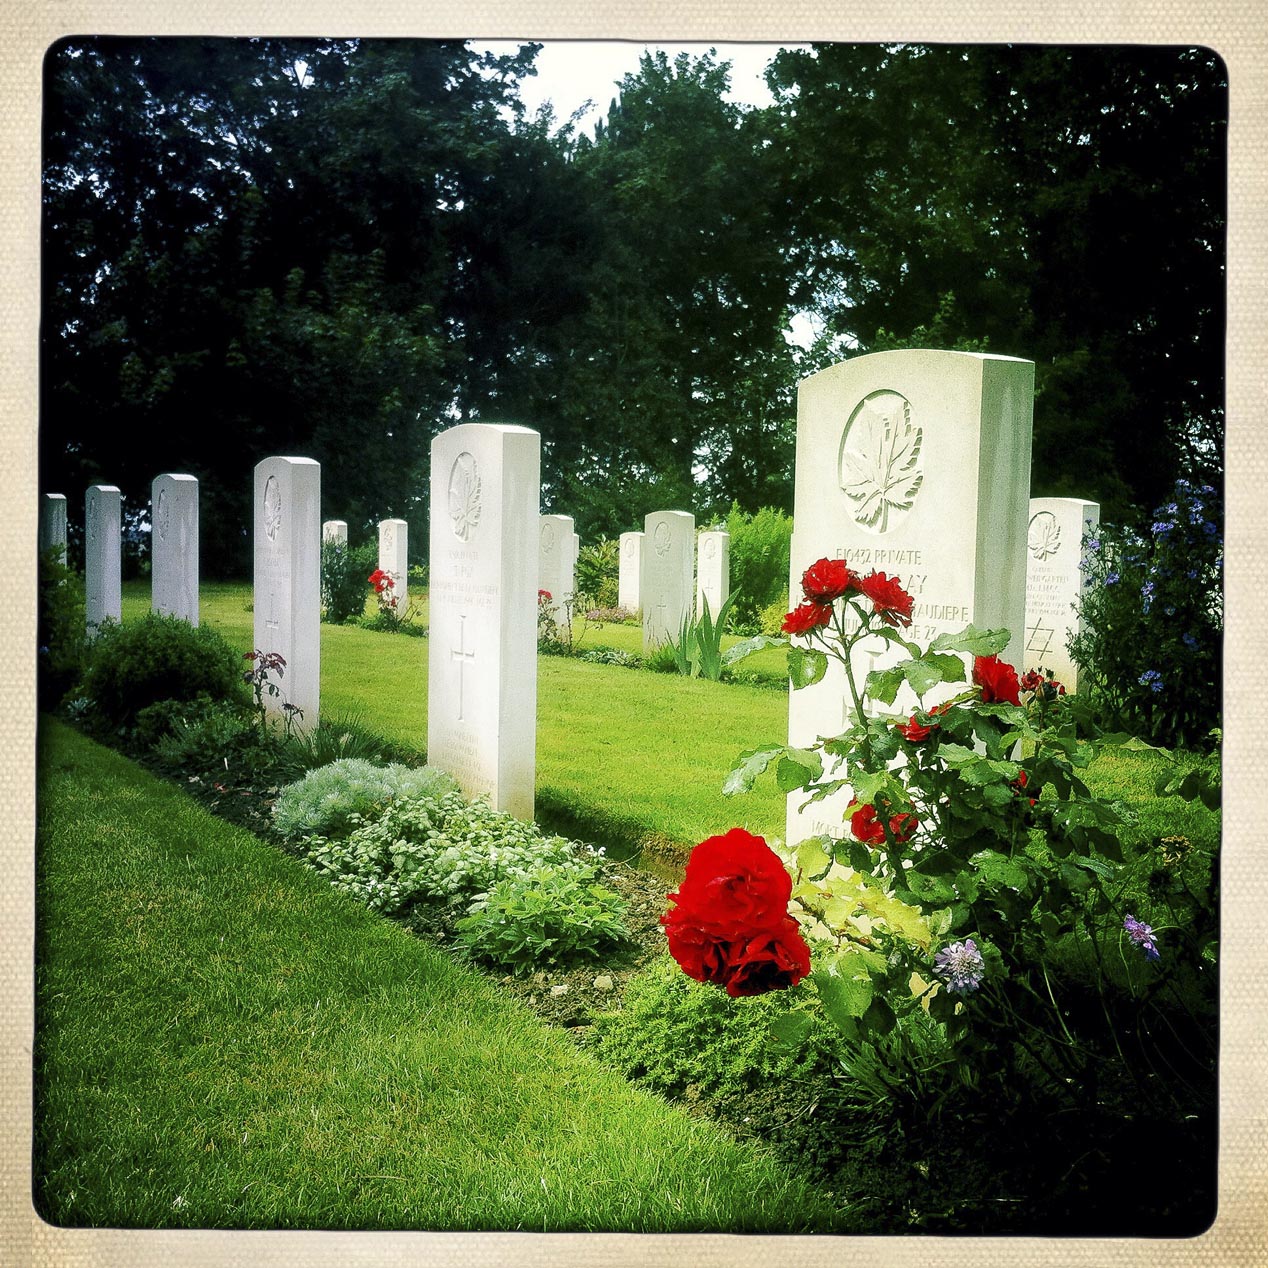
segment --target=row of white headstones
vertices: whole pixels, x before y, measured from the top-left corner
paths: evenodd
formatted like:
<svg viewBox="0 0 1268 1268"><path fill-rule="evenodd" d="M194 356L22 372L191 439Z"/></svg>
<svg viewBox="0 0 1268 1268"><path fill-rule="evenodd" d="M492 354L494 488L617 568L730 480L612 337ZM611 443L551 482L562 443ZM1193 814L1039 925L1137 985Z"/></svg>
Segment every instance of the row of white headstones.
<svg viewBox="0 0 1268 1268"><path fill-rule="evenodd" d="M878 569L896 577L915 600L910 637L921 645L970 623L1014 631L1003 658L1022 668L1050 667L1072 689L1076 676L1067 652L1081 576L1082 539L1100 518L1097 504L1070 498L1029 499L1034 365L1027 360L982 354L898 350L860 357L814 374L799 385L790 606L799 599L801 574L816 558L843 558L859 573ZM487 795L495 808L531 819L534 807L538 604L544 588L556 604L573 592L578 543L570 517L540 515L540 436L528 428L498 424L462 424L436 436L430 452L428 761L452 773L468 795ZM271 457L257 464L254 477L254 637L257 650L280 653L287 665L271 707L296 706L301 728L317 725L319 701L320 542L346 539L346 523L320 520L320 464L303 457ZM691 514L667 510L647 515L643 533L623 534L620 545L622 605L642 609L647 644L676 636L685 613L707 593L714 614L726 599L729 537L717 532L697 535ZM153 609L198 621L197 482L190 476L163 475L153 482ZM120 490L94 485L86 497L86 592L89 624L119 614ZM849 719L844 672L834 664L820 684L790 694L789 741L802 746L842 730ZM787 841L840 827L847 791L801 811L799 794L789 799ZM380 566L397 580L398 605L407 601L406 521L380 524ZM47 494L41 520L41 547L65 541L65 498ZM891 659L883 650L859 649L853 669L860 676Z"/></svg>

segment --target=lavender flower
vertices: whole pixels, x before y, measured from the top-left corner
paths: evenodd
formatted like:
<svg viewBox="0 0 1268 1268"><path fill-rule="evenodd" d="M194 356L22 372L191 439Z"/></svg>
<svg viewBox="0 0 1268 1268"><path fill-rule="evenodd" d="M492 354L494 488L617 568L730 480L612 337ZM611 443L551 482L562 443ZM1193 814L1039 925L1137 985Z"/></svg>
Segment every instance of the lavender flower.
<svg viewBox="0 0 1268 1268"><path fill-rule="evenodd" d="M1173 522L1164 520L1153 523L1151 527L1151 532L1157 536L1164 536L1175 526Z"/></svg>
<svg viewBox="0 0 1268 1268"><path fill-rule="evenodd" d="M1151 669L1145 671L1138 680L1140 686L1149 687L1153 692L1157 693L1163 691L1163 685L1161 674L1155 670Z"/></svg>
<svg viewBox="0 0 1268 1268"><path fill-rule="evenodd" d="M1154 932L1149 925L1139 921L1130 913L1125 916L1123 924L1130 940L1142 949L1147 959L1156 961L1161 958L1154 941Z"/></svg>
<svg viewBox="0 0 1268 1268"><path fill-rule="evenodd" d="M934 971L945 980L948 992L968 993L978 989L985 975L985 966L981 955L972 939L966 939L963 943L956 942L940 951L934 959Z"/></svg>
<svg viewBox="0 0 1268 1268"><path fill-rule="evenodd" d="M1117 572L1109 572L1104 580L1106 586L1117 584L1121 578Z"/></svg>

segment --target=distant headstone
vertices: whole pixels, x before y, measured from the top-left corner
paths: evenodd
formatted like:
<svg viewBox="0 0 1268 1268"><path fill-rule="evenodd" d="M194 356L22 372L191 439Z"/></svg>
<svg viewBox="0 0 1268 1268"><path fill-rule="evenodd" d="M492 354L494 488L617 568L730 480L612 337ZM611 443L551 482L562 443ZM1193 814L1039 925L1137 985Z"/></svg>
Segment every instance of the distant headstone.
<svg viewBox="0 0 1268 1268"><path fill-rule="evenodd" d="M567 621L565 604L575 592L575 575L573 555L574 523L572 517L556 514L544 514L538 517L538 588L552 595L548 606L552 620L557 630Z"/></svg>
<svg viewBox="0 0 1268 1268"><path fill-rule="evenodd" d="M537 674L536 623L539 549L540 435L518 425L460 424L436 436L431 447L430 598L427 747L429 763L451 773L468 796L487 795L493 807L529 821L534 809Z"/></svg>
<svg viewBox="0 0 1268 1268"><path fill-rule="evenodd" d="M322 543L330 542L347 547L348 538L348 526L346 522L341 520L329 520L322 523Z"/></svg>
<svg viewBox="0 0 1268 1268"><path fill-rule="evenodd" d="M293 715L293 722L300 730L312 730L319 722L320 645L320 463L301 457L269 457L257 464L254 474L254 642L256 651L281 654L286 664L280 678L274 678L282 694L265 699L269 714L282 717L285 704L301 710L303 715Z"/></svg>
<svg viewBox="0 0 1268 1268"><path fill-rule="evenodd" d="M56 493L47 493L41 495L38 532L38 550L42 554L56 546L61 546L64 563L67 540L67 500L64 494Z"/></svg>
<svg viewBox="0 0 1268 1268"><path fill-rule="evenodd" d="M640 608L640 578L644 537L643 532L633 531L620 534L619 549L618 601L621 607L632 613L638 612Z"/></svg>
<svg viewBox="0 0 1268 1268"><path fill-rule="evenodd" d="M1026 628L1024 666L1026 670L1050 669L1070 693L1077 690L1078 671L1069 655L1069 643L1079 629L1074 606L1084 582L1081 566L1083 535L1094 532L1099 524L1099 504L1078 498L1030 498L1027 552Z"/></svg>
<svg viewBox="0 0 1268 1268"><path fill-rule="evenodd" d="M121 491L115 486L95 485L88 488L85 499L85 583L86 625L88 638L95 637L101 622L108 618L118 621L121 617Z"/></svg>
<svg viewBox="0 0 1268 1268"><path fill-rule="evenodd" d="M689 512L663 511L646 515L645 521L640 588L642 603L642 626L644 651L678 639L684 617L692 613L696 531L694 518Z"/></svg>
<svg viewBox="0 0 1268 1268"><path fill-rule="evenodd" d="M897 579L915 600L909 639L923 646L940 633L959 631L971 622L980 628L1008 627L1014 637L1000 658L1018 667L1022 662L1034 367L1028 360L982 354L901 349L862 356L828 368L800 382L798 396L794 520L790 568L790 608L801 601L801 574L818 558L842 558L857 572L881 571ZM844 670L832 662L820 684L790 693L789 742L799 746L842 732L850 714ZM799 810L806 794L792 793L788 802L787 841L791 844L821 832L842 833L847 790ZM875 649L870 641L854 655L853 669L861 691L867 672L895 662L906 654ZM926 694L926 705L954 692L949 685ZM916 704L907 692L899 696L895 710Z"/></svg>
<svg viewBox="0 0 1268 1268"><path fill-rule="evenodd" d="M174 615L196 626L199 622L199 486L196 478L186 474L160 474L152 483L151 510L151 552L152 611L168 615Z"/></svg>
<svg viewBox="0 0 1268 1268"><path fill-rule="evenodd" d="M404 617L408 606L408 523L402 519L386 519L379 522L379 543L378 568L392 577L393 583L392 593L396 600L396 614Z"/></svg>
<svg viewBox="0 0 1268 1268"><path fill-rule="evenodd" d="M730 560L729 555L730 537L727 531L702 532L698 537L696 610L698 614L703 612L706 599L711 617L716 617L730 595Z"/></svg>

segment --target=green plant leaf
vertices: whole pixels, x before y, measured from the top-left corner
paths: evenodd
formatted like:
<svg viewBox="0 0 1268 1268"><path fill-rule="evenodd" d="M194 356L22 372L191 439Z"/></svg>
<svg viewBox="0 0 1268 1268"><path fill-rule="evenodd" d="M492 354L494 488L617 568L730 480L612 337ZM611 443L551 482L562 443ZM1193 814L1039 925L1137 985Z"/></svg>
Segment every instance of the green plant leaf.
<svg viewBox="0 0 1268 1268"><path fill-rule="evenodd" d="M874 986L870 977L852 978L821 970L812 974L812 980L818 991L829 1019L839 1026L839 1018L857 1019L862 1017L874 1000Z"/></svg>
<svg viewBox="0 0 1268 1268"><path fill-rule="evenodd" d="M777 744L762 747L742 753L736 764L726 778L722 787L723 794L729 796L750 791L757 776L763 773L772 761L788 752L788 745Z"/></svg>
<svg viewBox="0 0 1268 1268"><path fill-rule="evenodd" d="M762 634L758 634L732 646L722 653L722 662L724 666L728 667L757 652L770 647L781 646L788 646L788 639Z"/></svg>
<svg viewBox="0 0 1268 1268"><path fill-rule="evenodd" d="M781 791L787 793L806 787L818 779L823 773L822 759L817 751L788 747L781 756L776 767L776 782Z"/></svg>
<svg viewBox="0 0 1268 1268"><path fill-rule="evenodd" d="M917 695L921 696L932 687L944 682L964 681L965 677L964 663L958 656L931 652L923 657L906 662L900 666L903 675Z"/></svg>
<svg viewBox="0 0 1268 1268"><path fill-rule="evenodd" d="M824 678L829 660L824 652L816 648L804 648L797 646L790 646L788 656L788 673L794 689L799 689L816 684Z"/></svg>
<svg viewBox="0 0 1268 1268"><path fill-rule="evenodd" d="M1006 629L981 629L970 623L965 629L957 633L947 633L939 635L931 642L929 651L941 651L964 652L977 656L987 656L1002 652L1011 640L1011 633Z"/></svg>
<svg viewBox="0 0 1268 1268"><path fill-rule="evenodd" d="M869 672L865 682L865 691L874 700L888 705L893 703L900 687L905 680L904 665Z"/></svg>

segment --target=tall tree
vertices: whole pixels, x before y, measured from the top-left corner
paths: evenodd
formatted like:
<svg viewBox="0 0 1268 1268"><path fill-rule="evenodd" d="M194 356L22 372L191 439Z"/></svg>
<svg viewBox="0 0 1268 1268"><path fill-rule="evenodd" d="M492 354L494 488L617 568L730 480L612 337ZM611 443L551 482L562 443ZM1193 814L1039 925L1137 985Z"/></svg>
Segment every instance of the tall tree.
<svg viewBox="0 0 1268 1268"><path fill-rule="evenodd" d="M772 66L773 127L802 301L820 310L839 349L865 351L937 324L948 341L985 340L991 350L1037 361L1033 493L1099 496L1111 515L1158 502L1183 470L1210 478L1220 470L1223 386L1224 254L1227 92L1222 63L1207 50L1154 47L887 46L835 44L782 52Z"/></svg>

